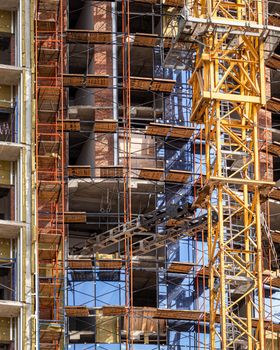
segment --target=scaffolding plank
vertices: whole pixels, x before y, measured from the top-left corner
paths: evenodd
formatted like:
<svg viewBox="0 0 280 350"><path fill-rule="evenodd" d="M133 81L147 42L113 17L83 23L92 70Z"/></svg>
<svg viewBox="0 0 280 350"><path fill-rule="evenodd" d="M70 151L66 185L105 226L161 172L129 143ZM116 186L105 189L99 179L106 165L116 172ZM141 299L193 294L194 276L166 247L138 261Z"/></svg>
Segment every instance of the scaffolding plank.
<svg viewBox="0 0 280 350"><path fill-rule="evenodd" d="M195 265L196 264L191 263L173 262L168 266L167 271L167 272L172 273L181 273L186 274L190 272Z"/></svg>
<svg viewBox="0 0 280 350"><path fill-rule="evenodd" d="M276 27L280 27L280 14L274 13L276 14L270 14L269 18L268 19L269 25L276 26Z"/></svg>
<svg viewBox="0 0 280 350"><path fill-rule="evenodd" d="M194 127L190 127L180 126L168 124L154 123L150 123L146 128L145 133L146 135L167 137L180 138L188 139L192 136L195 129Z"/></svg>
<svg viewBox="0 0 280 350"><path fill-rule="evenodd" d="M99 31L90 30L70 29L72 30L67 30L66 35L66 39L67 43L76 43L97 44L111 44L112 42L112 33L108 31L103 31L105 32Z"/></svg>
<svg viewBox="0 0 280 350"><path fill-rule="evenodd" d="M165 169L155 168L142 168L141 170L140 168L139 178L149 180L159 181L163 178L164 170Z"/></svg>
<svg viewBox="0 0 280 350"><path fill-rule="evenodd" d="M191 172L182 171L178 170L169 170L169 171L166 176L166 181L168 182L185 183L187 180L192 174Z"/></svg>
<svg viewBox="0 0 280 350"><path fill-rule="evenodd" d="M159 4L159 0L135 0L135 2L139 3L148 4Z"/></svg>
<svg viewBox="0 0 280 350"><path fill-rule="evenodd" d="M102 120L96 120L94 123L94 132L97 133L115 133L117 129L117 121L110 119L104 119Z"/></svg>
<svg viewBox="0 0 280 350"><path fill-rule="evenodd" d="M66 306L65 309L65 313L67 317L85 317L89 316L89 311L87 307L81 306Z"/></svg>
<svg viewBox="0 0 280 350"><path fill-rule="evenodd" d="M58 158L51 155L44 155L46 156L39 155L38 158L38 164L37 164L39 168L44 169L54 168L55 167L56 159Z"/></svg>
<svg viewBox="0 0 280 350"><path fill-rule="evenodd" d="M54 87L40 87L38 90L38 111L43 110L41 111L48 112L56 112L58 109L60 100L61 90L60 88Z"/></svg>
<svg viewBox="0 0 280 350"><path fill-rule="evenodd" d="M268 143L267 149L268 153L276 157L279 157L280 155L280 142L277 142L275 141L273 142L269 144ZM266 152L266 149L261 150L263 151Z"/></svg>
<svg viewBox="0 0 280 350"><path fill-rule="evenodd" d="M123 306L103 306L102 308L102 312L103 316L121 316L125 314L126 312L126 308Z"/></svg>
<svg viewBox="0 0 280 350"><path fill-rule="evenodd" d="M159 45L159 36L156 34L137 33L135 33L133 44L135 46L150 47L154 47L158 45Z"/></svg>
<svg viewBox="0 0 280 350"><path fill-rule="evenodd" d="M47 296L51 297L55 296L55 294L60 292L62 287L61 283L44 283L40 282L39 285L39 290L40 296Z"/></svg>
<svg viewBox="0 0 280 350"><path fill-rule="evenodd" d="M95 75L91 74L84 76L86 75L78 74L64 74L63 81L64 88L65 87L73 87L102 88L109 87L109 85L110 79L108 75Z"/></svg>
<svg viewBox="0 0 280 350"><path fill-rule="evenodd" d="M104 167L100 167L100 177L109 178L113 177L120 178L118 177L123 177L123 167L121 166L108 166Z"/></svg>
<svg viewBox="0 0 280 350"><path fill-rule="evenodd" d="M68 265L72 270L79 269L83 270L84 269L90 269L90 271L93 267L92 264L92 260L90 259L74 259L70 258L68 261Z"/></svg>
<svg viewBox="0 0 280 350"><path fill-rule="evenodd" d="M276 231L271 231L271 236L274 243L276 243L280 244L280 231L274 230Z"/></svg>
<svg viewBox="0 0 280 350"><path fill-rule="evenodd" d="M163 5L167 6L176 7L184 7L185 3L185 0L163 0Z"/></svg>
<svg viewBox="0 0 280 350"><path fill-rule="evenodd" d="M52 11L50 12L56 11L58 10L59 0L38 0L38 11Z"/></svg>
<svg viewBox="0 0 280 350"><path fill-rule="evenodd" d="M51 155L55 157L60 153L60 148L61 144L59 141L55 141L47 140L43 139L43 135L41 135L39 136L38 145L38 152L40 156L49 156Z"/></svg>
<svg viewBox="0 0 280 350"><path fill-rule="evenodd" d="M65 212L64 215L64 223L68 223L66 224L73 223L86 223L87 221L86 212Z"/></svg>
<svg viewBox="0 0 280 350"><path fill-rule="evenodd" d="M56 257L58 251L56 249L49 247L51 248L39 248L39 260L54 260Z"/></svg>
<svg viewBox="0 0 280 350"><path fill-rule="evenodd" d="M82 178L89 177L90 179L91 175L91 166L89 165L70 165L72 166L68 166L68 176L71 177L77 177Z"/></svg>
<svg viewBox="0 0 280 350"><path fill-rule="evenodd" d="M37 25L37 31L42 32L54 32L56 29L56 22L54 20L50 19L48 20L38 20L36 21Z"/></svg>
<svg viewBox="0 0 280 350"><path fill-rule="evenodd" d="M269 68L276 70L280 69L280 55L279 55L275 53L273 53L266 61L266 66Z"/></svg>
<svg viewBox="0 0 280 350"><path fill-rule="evenodd" d="M199 319L203 319L204 313L200 311L196 310L182 310L162 309L156 309L152 317L154 318L161 319L165 319L184 320L191 320L198 321Z"/></svg>
<svg viewBox="0 0 280 350"><path fill-rule="evenodd" d="M137 77L130 77L130 86L132 90L141 90L148 91L150 88L152 81L152 79L151 78Z"/></svg>
<svg viewBox="0 0 280 350"><path fill-rule="evenodd" d="M271 99L267 101L266 107L268 111L275 113L280 113L280 99L278 98L272 97Z"/></svg>
<svg viewBox="0 0 280 350"><path fill-rule="evenodd" d="M58 49L53 49L44 47L40 47L38 50L38 60L40 63L57 62L59 58L60 52Z"/></svg>
<svg viewBox="0 0 280 350"><path fill-rule="evenodd" d="M50 326L45 329L40 328L40 342L43 343L48 344L46 343L51 343L54 341L59 341L61 338L64 332L63 328L58 325L54 325L56 324ZM41 343L40 345L40 350L41 348Z"/></svg>
<svg viewBox="0 0 280 350"><path fill-rule="evenodd" d="M269 198L277 201L280 201L280 188L274 187L269 193Z"/></svg>
<svg viewBox="0 0 280 350"><path fill-rule="evenodd" d="M46 233L40 232L39 235L39 240L38 238L39 243L59 244L61 240L62 236L61 234L51 233Z"/></svg>
<svg viewBox="0 0 280 350"><path fill-rule="evenodd" d="M175 85L176 81L174 80L163 79L159 79L157 78L152 81L150 89L151 91L160 92L171 93Z"/></svg>
<svg viewBox="0 0 280 350"><path fill-rule="evenodd" d="M271 283L273 287L280 288L280 277L274 277L276 278L272 278Z"/></svg>
<svg viewBox="0 0 280 350"><path fill-rule="evenodd" d="M61 123L58 126L58 130L61 131L62 131L62 124L63 126L63 131L66 132L79 132L81 127L81 124L79 119L67 119L65 120L57 120Z"/></svg>
<svg viewBox="0 0 280 350"><path fill-rule="evenodd" d="M60 183L56 183L45 181L40 181L39 183L38 196L38 200L41 201L53 202L57 202L58 199L60 195L61 189L61 185Z"/></svg>
<svg viewBox="0 0 280 350"><path fill-rule="evenodd" d="M56 72L56 68L53 64L52 66L49 62L49 64L38 64L37 66L38 78L43 77L54 77Z"/></svg>
<svg viewBox="0 0 280 350"><path fill-rule="evenodd" d="M100 268L101 269L121 269L123 265L122 260L120 259L99 259L97 260L96 261L96 266Z"/></svg>

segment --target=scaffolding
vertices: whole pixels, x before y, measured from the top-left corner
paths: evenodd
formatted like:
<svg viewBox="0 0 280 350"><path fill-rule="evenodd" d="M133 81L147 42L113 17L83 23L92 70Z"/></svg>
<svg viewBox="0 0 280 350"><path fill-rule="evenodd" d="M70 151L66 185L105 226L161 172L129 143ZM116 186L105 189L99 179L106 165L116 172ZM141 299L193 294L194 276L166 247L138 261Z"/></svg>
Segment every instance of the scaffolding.
<svg viewBox="0 0 280 350"><path fill-rule="evenodd" d="M278 154L280 145L267 143L259 145L259 111L266 103L265 61L274 67L278 57L271 55L277 42L274 25L264 20L267 9L260 0L244 1L144 1L101 2L93 0L79 5L75 2L37 0L35 27L36 65L36 159L37 223L36 300L38 349L59 349L70 346L74 349L102 347L108 349L115 344L123 344L127 349L139 345L155 345L159 348L214 349L264 349L267 331L278 332L280 327L273 317L273 294L280 285L276 274L263 275L263 252L267 252L266 267L277 269L276 233L272 234L260 202L279 195L273 182L262 177L259 147L265 160L268 174L268 153ZM279 103L272 99L269 108L276 110ZM264 286L270 287L269 306Z"/></svg>
<svg viewBox="0 0 280 350"><path fill-rule="evenodd" d="M35 288L36 296L36 349L61 349L62 345L64 328L64 253L65 231L64 221L65 189L64 166L65 168L63 123L64 117L64 90L63 86L64 56L63 35L65 14L63 1L57 0L52 1L38 0L36 4L35 21L35 48L36 70L35 88L36 98L36 131L35 135L36 143L36 262L36 284Z"/></svg>

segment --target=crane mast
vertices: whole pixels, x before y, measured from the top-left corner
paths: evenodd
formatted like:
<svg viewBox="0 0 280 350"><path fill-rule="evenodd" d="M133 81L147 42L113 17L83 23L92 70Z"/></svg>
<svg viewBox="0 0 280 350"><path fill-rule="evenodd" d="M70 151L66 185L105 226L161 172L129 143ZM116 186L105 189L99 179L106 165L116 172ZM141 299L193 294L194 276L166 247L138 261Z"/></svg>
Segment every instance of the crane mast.
<svg viewBox="0 0 280 350"><path fill-rule="evenodd" d="M260 192L262 187L270 182L261 180L258 147L258 110L266 103L265 88L265 75L263 29L264 10L262 1L256 0L249 1L245 0L223 1L211 0L207 1L194 1L187 7L194 24L193 39L196 43L195 66L190 82L193 89L193 100L192 121L204 125L206 144L206 178L204 186L208 194L204 203L208 213L208 240L210 277L209 281L210 293L210 337L211 349L233 350L240 349L246 345L246 349L264 349L264 317L262 275L262 257ZM213 212L218 215L217 225L213 221Z"/></svg>

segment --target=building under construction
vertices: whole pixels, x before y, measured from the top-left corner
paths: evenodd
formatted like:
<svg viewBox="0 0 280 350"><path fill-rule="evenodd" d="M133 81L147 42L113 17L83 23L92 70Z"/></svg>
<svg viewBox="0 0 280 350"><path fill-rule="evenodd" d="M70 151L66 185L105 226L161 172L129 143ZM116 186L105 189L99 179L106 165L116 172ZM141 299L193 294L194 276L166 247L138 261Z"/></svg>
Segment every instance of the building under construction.
<svg viewBox="0 0 280 350"><path fill-rule="evenodd" d="M124 350L280 350L280 0L0 0L0 350Z"/></svg>

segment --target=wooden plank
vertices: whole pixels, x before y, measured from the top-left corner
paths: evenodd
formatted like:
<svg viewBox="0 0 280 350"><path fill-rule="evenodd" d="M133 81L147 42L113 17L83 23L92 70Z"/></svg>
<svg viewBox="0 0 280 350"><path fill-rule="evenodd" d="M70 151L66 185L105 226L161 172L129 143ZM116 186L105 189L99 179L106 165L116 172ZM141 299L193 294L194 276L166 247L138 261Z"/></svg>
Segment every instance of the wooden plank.
<svg viewBox="0 0 280 350"><path fill-rule="evenodd" d="M39 243L59 244L62 237L62 235L61 234L49 233L39 233L39 240L38 238Z"/></svg>
<svg viewBox="0 0 280 350"><path fill-rule="evenodd" d="M43 330L41 326L40 329L40 342L48 343L52 343L54 341L58 341L60 340L62 335L63 335L63 328L54 325L54 326L44 329ZM41 350L41 345L40 348Z"/></svg>
<svg viewBox="0 0 280 350"><path fill-rule="evenodd" d="M137 33L136 33L134 37L133 45L135 46L150 47L154 47L158 45L159 45L159 36L156 34Z"/></svg>
<svg viewBox="0 0 280 350"><path fill-rule="evenodd" d="M42 296L49 296L51 297L55 295L55 294L60 292L61 288L61 283L41 283L40 281L39 285L39 289L41 297Z"/></svg>
<svg viewBox="0 0 280 350"><path fill-rule="evenodd" d="M272 97L271 99L267 101L266 108L269 111L275 113L280 113L280 99L278 98Z"/></svg>
<svg viewBox="0 0 280 350"><path fill-rule="evenodd" d="M59 0L38 0L38 10L41 11L46 11L51 12L56 11L58 10Z"/></svg>
<svg viewBox="0 0 280 350"><path fill-rule="evenodd" d="M279 157L280 155L280 142L278 142L274 141L273 143L269 144L268 144L267 148L267 152L270 154L276 157ZM266 148L262 149L263 152L266 152Z"/></svg>
<svg viewBox="0 0 280 350"><path fill-rule="evenodd" d="M48 156L52 155L54 156L59 154L60 152L60 148L61 144L59 141L55 141L45 140L39 139L39 146L38 144L39 154L41 156Z"/></svg>
<svg viewBox="0 0 280 350"><path fill-rule="evenodd" d="M37 67L38 77L54 77L56 72L56 67L54 65L48 64L38 64Z"/></svg>
<svg viewBox="0 0 280 350"><path fill-rule="evenodd" d="M54 32L56 29L56 21L50 19L48 20L37 20L37 30L40 32Z"/></svg>
<svg viewBox="0 0 280 350"><path fill-rule="evenodd" d="M115 133L117 129L117 121L110 119L104 119L102 120L96 120L94 123L94 132L99 133Z"/></svg>
<svg viewBox="0 0 280 350"><path fill-rule="evenodd" d="M273 14L269 15L268 21L269 25L276 26L276 27L280 27L280 14L274 13L276 14Z"/></svg>
<svg viewBox="0 0 280 350"><path fill-rule="evenodd" d="M58 130L61 131L62 131L62 124L63 126L63 131L66 132L79 132L80 130L80 120L78 119L67 119L65 120L59 120L57 121L61 123L59 124L58 125Z"/></svg>
<svg viewBox="0 0 280 350"><path fill-rule="evenodd" d="M123 167L121 166L108 166L104 167L100 167L100 177L108 178L115 177L120 178L118 177L123 177Z"/></svg>
<svg viewBox="0 0 280 350"><path fill-rule="evenodd" d="M92 264L92 260L90 259L74 259L76 260L70 259L72 260L68 260L68 265L72 270L79 269L91 269L93 268Z"/></svg>
<svg viewBox="0 0 280 350"><path fill-rule="evenodd" d="M101 269L121 269L123 265L122 260L120 259L99 259L97 260L96 261L96 266L100 268Z"/></svg>
<svg viewBox="0 0 280 350"><path fill-rule="evenodd" d="M135 2L139 3L148 4L159 4L159 0L135 0Z"/></svg>
<svg viewBox="0 0 280 350"><path fill-rule="evenodd" d="M185 0L163 0L163 5L167 6L176 7L184 7L185 3Z"/></svg>
<svg viewBox="0 0 280 350"><path fill-rule="evenodd" d="M280 288L280 277L274 277L276 278L272 278L271 283L273 287Z"/></svg>
<svg viewBox="0 0 280 350"><path fill-rule="evenodd" d="M65 306L65 313L67 317L85 317L89 316L89 311L87 307L81 306Z"/></svg>
<svg viewBox="0 0 280 350"><path fill-rule="evenodd" d="M112 42L112 33L108 31L103 31L105 32L99 31L90 30L70 29L72 30L67 30L66 35L66 39L67 43L76 43L97 44L111 44Z"/></svg>
<svg viewBox="0 0 280 350"><path fill-rule="evenodd" d="M71 165L69 166L68 167L68 176L71 177L76 177L80 178L91 177L91 166L89 165Z"/></svg>
<svg viewBox="0 0 280 350"><path fill-rule="evenodd" d="M188 139L193 135L195 128L193 127L187 127L168 124L154 123L150 123L146 128L145 133L146 135L157 136L168 137L181 138Z"/></svg>
<svg viewBox="0 0 280 350"><path fill-rule="evenodd" d="M50 168L54 168L55 166L56 161L56 157L50 156L52 155L48 155L44 156L40 155L38 157L38 164L39 168L49 169Z"/></svg>
<svg viewBox="0 0 280 350"><path fill-rule="evenodd" d="M158 78L153 80L150 89L151 91L162 92L171 93L175 85L176 81L174 80L162 79L158 79Z"/></svg>
<svg viewBox="0 0 280 350"><path fill-rule="evenodd" d="M60 51L57 49L53 49L44 47L40 47L38 51L38 61L41 63L47 63L52 61L53 62L57 62L59 57Z"/></svg>
<svg viewBox="0 0 280 350"><path fill-rule="evenodd" d="M163 178L164 171L163 169L149 168L142 168L141 170L140 168L139 178L148 180L159 181Z"/></svg>
<svg viewBox="0 0 280 350"><path fill-rule="evenodd" d="M64 88L65 87L74 87L95 88L104 88L109 86L109 84L110 80L108 75L87 75L85 76L81 74L64 74L63 81Z"/></svg>
<svg viewBox="0 0 280 350"><path fill-rule="evenodd" d="M276 243L280 244L280 231L274 230L276 231L271 231L271 236L274 243Z"/></svg>
<svg viewBox="0 0 280 350"><path fill-rule="evenodd" d="M102 308L102 312L103 316L121 316L125 314L126 312L126 308L123 306L103 306Z"/></svg>
<svg viewBox="0 0 280 350"><path fill-rule="evenodd" d="M271 199L278 201L280 200L280 188L278 188L274 187L269 193L268 197Z"/></svg>
<svg viewBox="0 0 280 350"><path fill-rule="evenodd" d="M56 250L52 248L46 249L48 248L39 248L39 260L54 260L56 258L57 250Z"/></svg>
<svg viewBox="0 0 280 350"><path fill-rule="evenodd" d="M275 53L273 53L266 61L266 63L265 61L267 67L272 69L276 70L280 69L280 55L279 55Z"/></svg>
<svg viewBox="0 0 280 350"><path fill-rule="evenodd" d="M199 319L203 319L203 317L204 313L200 311L194 310L181 310L163 309L157 309L154 313L152 317L155 318L160 319L164 319L183 320L191 320L198 321Z"/></svg>
<svg viewBox="0 0 280 350"><path fill-rule="evenodd" d="M191 173L190 172L175 170L169 170L169 171L166 176L166 181L168 182L185 183L187 180L191 175Z"/></svg>
<svg viewBox="0 0 280 350"><path fill-rule="evenodd" d="M152 79L151 78L135 77L130 77L130 86L132 90L141 90L148 91L150 88L152 81Z"/></svg>
<svg viewBox="0 0 280 350"><path fill-rule="evenodd" d="M188 263L177 262L173 262L168 266L167 271L169 273L181 273L186 274L190 272L195 265L196 264Z"/></svg>
<svg viewBox="0 0 280 350"><path fill-rule="evenodd" d="M40 87L38 93L38 110L55 112L58 110L60 98L61 90L60 88L53 87L49 88L43 87L45 88Z"/></svg>
<svg viewBox="0 0 280 350"><path fill-rule="evenodd" d="M58 199L60 195L61 189L61 184L56 183L46 182L41 181L39 184L39 188L38 199L40 201L57 202Z"/></svg>
<svg viewBox="0 0 280 350"><path fill-rule="evenodd" d="M87 221L86 212L65 212L64 215L64 222L68 224L71 223L86 223Z"/></svg>

